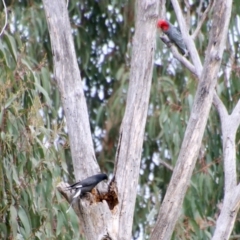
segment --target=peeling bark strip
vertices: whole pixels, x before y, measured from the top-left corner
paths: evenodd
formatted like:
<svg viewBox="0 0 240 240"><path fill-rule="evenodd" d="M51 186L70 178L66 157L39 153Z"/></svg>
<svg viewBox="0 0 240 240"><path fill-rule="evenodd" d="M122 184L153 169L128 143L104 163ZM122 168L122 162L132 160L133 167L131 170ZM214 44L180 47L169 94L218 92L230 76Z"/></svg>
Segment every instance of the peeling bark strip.
<svg viewBox="0 0 240 240"><path fill-rule="evenodd" d="M225 44L231 14L232 2L231 0L220 0L215 1L213 23L210 35L210 38L207 50L207 54L197 91L190 117L176 165L166 194L162 203L156 225L151 236L151 240L166 240L170 239L179 215L180 215L182 203L196 162L202 139L214 94L214 89L217 81L217 77ZM175 10L178 9L181 15L181 10L177 1L172 0ZM219 12L221 12L221 17L219 17Z"/></svg>

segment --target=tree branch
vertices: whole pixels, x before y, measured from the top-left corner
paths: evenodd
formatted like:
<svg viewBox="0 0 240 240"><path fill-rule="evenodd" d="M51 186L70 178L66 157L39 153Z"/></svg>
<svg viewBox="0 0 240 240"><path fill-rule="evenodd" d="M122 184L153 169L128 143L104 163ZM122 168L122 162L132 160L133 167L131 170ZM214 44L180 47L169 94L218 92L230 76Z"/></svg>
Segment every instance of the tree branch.
<svg viewBox="0 0 240 240"><path fill-rule="evenodd" d="M183 16L181 9L177 0L171 0L174 7L175 12L177 17L180 28L184 38L184 36L185 36L184 40L187 47L193 60L192 59L195 69L190 65L183 62L182 58L181 58L174 54L174 55L186 68L199 78L197 79L200 80L202 72L202 68L203 68L201 61L194 42L192 37L189 36ZM214 92L214 96L213 101L214 106L218 106L218 110L225 108L224 105L221 100L218 96L216 92Z"/></svg>
<svg viewBox="0 0 240 240"><path fill-rule="evenodd" d="M171 53L172 52L174 57L180 62L191 72L196 76L198 77L195 67L193 66L191 62L188 61L185 57L180 54L175 46L169 42L169 40L164 36L160 36L160 39L171 49Z"/></svg>
<svg viewBox="0 0 240 240"><path fill-rule="evenodd" d="M236 185L237 184L236 163L236 148L235 141L236 131L237 127L233 125L232 117L228 115L221 121L222 131L223 150L224 168L224 190L225 194L224 198Z"/></svg>
<svg viewBox="0 0 240 240"><path fill-rule="evenodd" d="M192 73L197 77L198 77L196 70L196 69L192 64L192 63L188 61L185 57L180 54L175 47L173 48L172 46L172 52L175 58L180 62Z"/></svg>
<svg viewBox="0 0 240 240"><path fill-rule="evenodd" d="M189 24L191 24L191 6L188 0L184 0L184 1L187 11L186 15L185 13L186 18L187 26L189 29Z"/></svg>
<svg viewBox="0 0 240 240"><path fill-rule="evenodd" d="M49 30L53 55L54 69L54 75L61 95L61 99L67 124L75 177L78 181L101 171L96 160L91 136L89 120L86 102L83 89L72 37L71 26L70 24L65 0L43 0L43 3ZM84 232L87 239L102 239L105 234L110 234L112 239L117 239L117 229L115 228L117 224L117 218L111 213L116 209L116 205L110 206L107 201L109 196L105 196L108 198L100 201L93 201L81 198L73 207L84 227ZM60 191L69 201L69 195L64 188L64 184L56 186ZM106 191L106 185L99 184L98 189L104 186Z"/></svg>
<svg viewBox="0 0 240 240"><path fill-rule="evenodd" d="M216 224L216 228L212 240L227 239L229 239L232 230L240 205L240 185L238 185L238 186L232 189L232 191L224 196L224 200L220 215L217 220Z"/></svg>
<svg viewBox="0 0 240 240"><path fill-rule="evenodd" d="M215 90L215 92L213 100L214 105L217 110L220 117L221 121L228 116L228 114L227 110L225 106L217 94Z"/></svg>
<svg viewBox="0 0 240 240"><path fill-rule="evenodd" d="M175 170L173 169L175 168L168 163L161 159L159 159L160 164L161 164L171 171Z"/></svg>
<svg viewBox="0 0 240 240"><path fill-rule="evenodd" d="M240 125L240 100L238 100L238 102L234 109L233 110L232 115L231 113L232 119L233 124L237 127Z"/></svg>
<svg viewBox="0 0 240 240"><path fill-rule="evenodd" d="M63 0L43 0L44 7L49 30L53 55L54 69L54 74L59 90L61 94L61 98L66 119L69 137L73 164L75 177L77 181L83 179L101 171L96 161L90 129L89 119L86 102L83 90L81 78L74 47L74 43L72 37L71 27L66 6L66 2Z"/></svg>
<svg viewBox="0 0 240 240"><path fill-rule="evenodd" d="M139 174L143 140L148 108L152 77L152 72L154 60L156 33L156 21L158 16L159 2L158 0L138 0L136 10L136 21L132 52L129 88L127 98L127 103L125 112L120 131L120 135L116 157L116 162L114 172L116 182L119 196L119 210L117 214L119 215L118 230L118 239L131 239L132 235L132 223L136 197Z"/></svg>
<svg viewBox="0 0 240 240"><path fill-rule="evenodd" d="M239 209L240 199L240 185L236 186L237 184L236 159L236 146L235 142L236 132L239 126L240 122L240 102L239 100L231 115L226 114L226 109L223 111L219 111L220 115L222 130L223 151L224 167L224 196L223 205L219 216L216 223L216 227L214 235L212 240L224 239L228 239L230 235Z"/></svg>
<svg viewBox="0 0 240 240"><path fill-rule="evenodd" d="M202 15L200 20L197 26L197 27L194 32L191 36L194 41L195 39L199 33L200 30L204 22L205 21L208 14L208 13L212 7L214 0L211 0L208 6Z"/></svg>
<svg viewBox="0 0 240 240"><path fill-rule="evenodd" d="M170 239L176 222L181 210L182 203L196 162L204 131L211 106L217 80L217 76L220 66L230 19L231 11L232 1L220 0L214 6L214 14L212 27L208 46L206 58L202 72L201 63L194 44L187 32L184 32L184 36L195 67L199 76L201 75L190 117L176 165L174 169L173 174L168 189L161 206L156 225L151 236L151 240ZM181 10L177 0L172 0L173 5L178 18L181 31L186 29L184 21L182 17ZM222 15L218 15L220 11Z"/></svg>
<svg viewBox="0 0 240 240"><path fill-rule="evenodd" d="M187 29L185 20L184 20L181 8L180 7L178 0L171 0L174 10L178 20L179 25L183 38L184 41L187 47L193 63L196 69L196 72L198 76L200 76L202 72L202 64L198 53L193 40L190 36Z"/></svg>

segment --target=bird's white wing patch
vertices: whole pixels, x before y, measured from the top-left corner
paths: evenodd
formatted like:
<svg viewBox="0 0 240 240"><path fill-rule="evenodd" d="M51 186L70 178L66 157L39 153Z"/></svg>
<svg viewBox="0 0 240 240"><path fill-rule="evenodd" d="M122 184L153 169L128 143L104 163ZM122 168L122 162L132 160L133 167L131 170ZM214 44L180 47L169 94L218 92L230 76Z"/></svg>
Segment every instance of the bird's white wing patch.
<svg viewBox="0 0 240 240"><path fill-rule="evenodd" d="M81 188L80 188L78 189L77 189L73 197L73 199L78 197L81 193Z"/></svg>
<svg viewBox="0 0 240 240"><path fill-rule="evenodd" d="M70 206L66 212L67 214L69 212L70 208L71 208L73 203L77 197L81 194L81 188L80 188L78 189L77 189L73 197L72 196L72 200Z"/></svg>

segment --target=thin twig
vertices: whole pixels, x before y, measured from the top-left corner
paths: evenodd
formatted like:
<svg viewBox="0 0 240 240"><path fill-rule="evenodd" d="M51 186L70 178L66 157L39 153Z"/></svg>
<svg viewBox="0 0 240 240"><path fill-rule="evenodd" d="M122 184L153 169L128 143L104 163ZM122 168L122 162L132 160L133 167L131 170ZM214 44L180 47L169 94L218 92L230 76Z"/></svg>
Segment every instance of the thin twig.
<svg viewBox="0 0 240 240"><path fill-rule="evenodd" d="M205 21L208 14L208 13L212 7L214 0L212 0L209 4L208 6L202 15L200 20L197 26L197 27L191 37L192 37L193 40L196 38L199 33L200 30L204 22Z"/></svg>
<svg viewBox="0 0 240 240"><path fill-rule="evenodd" d="M4 6L5 16L5 23L1 32L0 33L0 38L6 28L8 20L8 14L6 5L4 0L2 0Z"/></svg>
<svg viewBox="0 0 240 240"><path fill-rule="evenodd" d="M175 170L174 169L174 167L164 161L165 160L159 159L160 164L161 164L171 171Z"/></svg>

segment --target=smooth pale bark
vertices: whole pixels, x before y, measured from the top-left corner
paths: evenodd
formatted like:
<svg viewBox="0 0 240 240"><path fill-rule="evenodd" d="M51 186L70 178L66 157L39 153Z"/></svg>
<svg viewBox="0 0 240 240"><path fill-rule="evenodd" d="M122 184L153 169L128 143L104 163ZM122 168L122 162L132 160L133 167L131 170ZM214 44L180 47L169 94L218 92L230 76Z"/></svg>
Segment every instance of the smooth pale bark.
<svg viewBox="0 0 240 240"><path fill-rule="evenodd" d="M178 20L179 26L180 27L183 38L189 52L192 62L195 67L195 71L197 75L197 76L201 76L202 70L202 65L199 54L198 53L193 40L192 39L189 35L188 31L187 30L186 23L182 13L182 11L180 7L179 2L178 0L171 0L174 10Z"/></svg>
<svg viewBox="0 0 240 240"><path fill-rule="evenodd" d="M232 0L220 0L215 2L214 9L214 13L209 43L207 49L207 53L197 90L193 106L179 155L168 189L161 206L156 225L152 233L151 238L153 240L158 240L162 239L166 240L171 238L176 222L181 212L182 203L189 184L192 173L195 166L201 144L202 139L208 117L214 94L218 73L225 44L231 14ZM194 58L192 47L192 43L189 48L192 58ZM193 59L193 62L196 68L197 61Z"/></svg>
<svg viewBox="0 0 240 240"><path fill-rule="evenodd" d="M159 0L138 0L136 8L137 12L136 18L135 31L133 42L129 88L128 92L126 109L120 131L120 135L116 157L116 161L114 174L118 192L119 202L118 217L119 215L118 230L118 239L131 239L133 216L137 191L141 157L143 140L148 107L151 84L154 55L155 50L156 24Z"/></svg>
<svg viewBox="0 0 240 240"><path fill-rule="evenodd" d="M99 167L96 161L90 129L89 119L79 70L77 62L69 19L65 0L43 0L44 9L48 25L51 42L52 52L53 53L54 77L61 95L61 98L68 129L74 172L76 180L81 180L100 171Z"/></svg>
<svg viewBox="0 0 240 240"><path fill-rule="evenodd" d="M225 183L224 192L224 197L220 215L219 216L216 223L216 228L214 233L213 240L224 239L228 239L232 231L236 218L240 205L240 184L237 185L237 180L236 157L236 146L235 141L237 129L239 128L240 120L240 100L234 109L231 115L228 115L227 110L222 107L218 107L218 111L220 116L221 122L222 132L223 150L224 172L224 185Z"/></svg>
<svg viewBox="0 0 240 240"><path fill-rule="evenodd" d="M218 218L216 223L216 227L213 238L214 240L223 239L228 239L233 228L237 213L238 213L240 205L240 187L239 183L236 187L237 181L236 172L236 149L235 142L236 132L239 126L240 116L240 100L234 109L232 114L228 115L226 108L221 100L215 92L213 99L213 103L219 114L221 121L222 132L223 146L224 178L225 181L223 205L222 204L221 212ZM201 77L197 75L202 72L202 66L200 60L198 61L199 58L195 58L194 66L181 56L179 57L176 53L172 52L175 56L186 67L198 77ZM177 0L172 0L172 3L180 24L182 19L182 13L179 5ZM187 45L189 46L188 42L193 42L194 36L189 37L186 27L180 25L182 31L185 35L185 41L187 38ZM197 53L196 49L189 47L190 53L193 49L193 56ZM210 2L208 9L213 5ZM195 46L192 43L191 46Z"/></svg>
<svg viewBox="0 0 240 240"><path fill-rule="evenodd" d="M81 80L80 73L77 62L68 14L65 0L43 0L44 7L49 30L53 55L54 67L54 77L57 83L61 96L62 103L67 124L71 150L72 159L74 168L74 172L76 180L82 179L101 171L96 161L91 135L88 113ZM114 226L115 218L105 201L92 203L87 199L83 199L73 206L80 219L81 225L83 227L86 238L91 240L94 239L99 240L108 234L113 235L112 239L117 239L114 235ZM66 185L64 183L60 183L57 188L70 203L71 197L68 191L66 193Z"/></svg>
<svg viewBox="0 0 240 240"><path fill-rule="evenodd" d="M236 174L236 147L235 143L236 131L239 127L240 115L240 100L231 115L228 115L226 108L221 100L215 92L213 99L213 103L217 110L221 120L223 147L224 176L225 182L224 193L225 191L224 197L223 204L221 208L221 212L218 218L216 223L216 227L213 238L214 240L223 239L228 239L233 228L240 205L240 185L236 186L237 181ZM173 55L200 80L200 76L197 75L202 71L202 66L200 61L195 61L193 65L185 58L181 55L173 48L172 51ZM179 5L176 0L172 0L173 5L177 16L181 19L182 14L179 10ZM191 37L187 37L187 41L193 41L194 36ZM188 32L186 28L182 27L182 32L186 33ZM208 7L208 10L211 6L211 3ZM196 30L194 34L196 36Z"/></svg>
<svg viewBox="0 0 240 240"><path fill-rule="evenodd" d="M135 33L133 42L130 79L126 109L120 132L118 148L116 155L116 161L113 181L111 183L113 191L117 193L115 205L111 209L106 201L98 202L94 200L92 204L87 198L83 199L73 206L80 219L83 226L86 238L90 240L110 239L115 240L131 239L133 218L140 166L142 148L151 84L156 32L156 23L159 1L157 0L140 0L136 2L136 20ZM54 73L60 92L67 123L74 168L75 176L77 180L83 178L99 171L99 167L95 159L94 151L92 142L85 98L84 97L80 74L77 64L65 0L43 0L47 20L50 34L52 50L54 57ZM65 191L66 185L60 182L58 189L69 202L71 195ZM111 195L111 190L107 194Z"/></svg>

